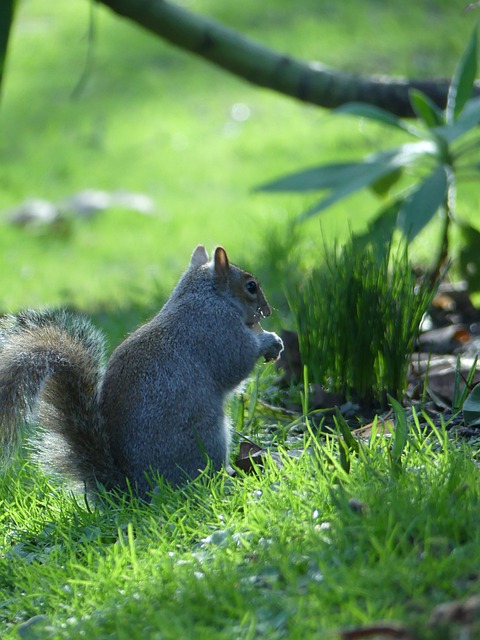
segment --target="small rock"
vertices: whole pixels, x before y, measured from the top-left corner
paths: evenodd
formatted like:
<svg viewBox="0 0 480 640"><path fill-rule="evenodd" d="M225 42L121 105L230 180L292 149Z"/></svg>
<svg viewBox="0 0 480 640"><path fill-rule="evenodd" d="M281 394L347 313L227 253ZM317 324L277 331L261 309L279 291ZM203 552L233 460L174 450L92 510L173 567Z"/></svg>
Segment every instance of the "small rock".
<svg viewBox="0 0 480 640"><path fill-rule="evenodd" d="M43 615L35 615L17 627L17 633L20 638L24 638L28 639L33 638L38 638L42 637L46 626L49 622L48 616Z"/></svg>
<svg viewBox="0 0 480 640"><path fill-rule="evenodd" d="M62 202L61 206L63 210L73 213L81 217L89 217L107 209L112 206L112 196L106 192L92 189L88 189L79 192L71 196Z"/></svg>
<svg viewBox="0 0 480 640"><path fill-rule="evenodd" d="M54 204L46 200L40 199L28 199L23 203L16 207L6 212L7 221L20 226L31 226L51 224L59 220L61 216L59 208Z"/></svg>
<svg viewBox="0 0 480 640"><path fill-rule="evenodd" d="M113 203L129 210L148 215L153 213L155 206L154 201L148 196L144 194L132 193L125 191L116 191L112 196Z"/></svg>

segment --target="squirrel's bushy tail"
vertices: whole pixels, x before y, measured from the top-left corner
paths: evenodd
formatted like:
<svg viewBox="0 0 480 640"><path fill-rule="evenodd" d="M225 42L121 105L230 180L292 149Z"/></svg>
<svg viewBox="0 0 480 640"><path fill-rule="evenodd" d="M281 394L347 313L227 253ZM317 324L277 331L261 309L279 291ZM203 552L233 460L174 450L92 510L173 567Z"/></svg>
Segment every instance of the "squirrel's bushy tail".
<svg viewBox="0 0 480 640"><path fill-rule="evenodd" d="M8 458L20 442L24 423L40 426L34 436L42 463L49 468L84 484L89 489L94 489L97 482L108 485L115 483L116 473L105 434L100 423L98 400L103 373L104 341L102 334L84 318L61 311L25 311L13 316L6 316L0 320L0 438L2 458Z"/></svg>

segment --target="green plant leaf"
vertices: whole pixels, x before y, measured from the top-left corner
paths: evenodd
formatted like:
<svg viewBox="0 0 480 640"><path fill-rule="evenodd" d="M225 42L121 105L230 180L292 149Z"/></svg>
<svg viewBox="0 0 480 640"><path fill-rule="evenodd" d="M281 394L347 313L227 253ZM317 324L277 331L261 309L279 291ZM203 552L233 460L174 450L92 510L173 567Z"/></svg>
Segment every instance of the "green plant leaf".
<svg viewBox="0 0 480 640"><path fill-rule="evenodd" d="M424 123L426 127L430 129L437 126L441 126L443 123L443 116L441 111L429 97L419 90L413 89L409 93L409 99L416 116Z"/></svg>
<svg viewBox="0 0 480 640"><path fill-rule="evenodd" d="M326 197L301 215L298 219L304 220L322 211L348 196L361 189L369 186L376 181L394 170L385 165L378 163L372 163L366 162L363 163L355 178L340 185L335 189Z"/></svg>
<svg viewBox="0 0 480 640"><path fill-rule="evenodd" d="M386 196L389 192L392 186L393 186L398 182L401 177L403 173L402 167L400 167L382 177L373 183L372 182L371 188L373 192L380 196Z"/></svg>
<svg viewBox="0 0 480 640"><path fill-rule="evenodd" d="M362 250L369 244L381 248L391 241L392 235L394 230L397 225L397 218L399 209L404 199L399 198L385 207L378 212L374 219L369 222L366 232L355 236L355 241L358 247Z"/></svg>
<svg viewBox="0 0 480 640"><path fill-rule="evenodd" d="M346 189L350 193L366 186L370 186L381 178L402 168L411 165L420 157L429 155L435 156L436 146L431 140L413 143L408 143L369 155L359 162L326 164L313 167L281 177L273 181L257 186L255 190L262 191L285 192L302 192L337 188L341 190ZM348 186L352 182L352 189Z"/></svg>
<svg viewBox="0 0 480 640"><path fill-rule="evenodd" d="M469 99L462 112L454 122L433 129L433 132L441 137L448 142L451 142L472 129L480 123L480 97Z"/></svg>
<svg viewBox="0 0 480 640"><path fill-rule="evenodd" d="M458 261L461 273L467 282L470 293L476 293L480 292L480 266L478 263L478 257L480 254L480 231L456 217L456 225L459 232L460 246L458 257Z"/></svg>
<svg viewBox="0 0 480 640"><path fill-rule="evenodd" d="M425 227L435 214L439 208L445 201L447 190L447 175L443 166L438 166L417 188L410 192L402 204L398 212L397 225L406 236L411 240Z"/></svg>
<svg viewBox="0 0 480 640"><path fill-rule="evenodd" d="M332 189L329 195L301 215L299 220L304 220L324 210L335 203L361 189L373 185L383 178L397 172L399 168L411 165L420 157L427 155L434 155L436 148L435 144L429 141L424 141L417 143L408 143L395 148L379 152L368 156L362 163L358 163L355 170L351 174L349 182L338 182L337 188Z"/></svg>
<svg viewBox="0 0 480 640"><path fill-rule="evenodd" d="M472 391L465 401L463 407L463 415L465 426L471 427L472 426L480 425L480 383L474 387Z"/></svg>
<svg viewBox="0 0 480 640"><path fill-rule="evenodd" d="M365 172L365 162L361 162L328 164L315 167L282 177L272 182L257 187L256 190L267 191L278 191L301 192L333 188L356 179Z"/></svg>
<svg viewBox="0 0 480 640"><path fill-rule="evenodd" d="M336 113L355 116L364 118L402 130L416 137L424 138L424 135L422 131L387 111L379 107L359 102L352 102L341 106L333 111Z"/></svg>
<svg viewBox="0 0 480 640"><path fill-rule="evenodd" d="M396 147L371 154L365 158L365 162L386 164L393 169L404 168L410 166L417 161L420 157L427 156L435 157L437 149L436 145L432 141L425 140L421 142L407 143Z"/></svg>
<svg viewBox="0 0 480 640"><path fill-rule="evenodd" d="M477 30L475 28L472 34L456 69L449 88L445 113L445 119L447 124L453 123L458 117L467 102L471 97L477 70Z"/></svg>

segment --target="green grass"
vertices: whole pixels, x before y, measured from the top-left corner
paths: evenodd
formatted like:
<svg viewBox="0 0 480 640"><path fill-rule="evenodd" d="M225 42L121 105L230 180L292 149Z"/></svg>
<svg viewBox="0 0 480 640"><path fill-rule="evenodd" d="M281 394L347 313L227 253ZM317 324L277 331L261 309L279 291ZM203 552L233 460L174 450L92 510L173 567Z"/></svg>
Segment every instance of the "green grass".
<svg viewBox="0 0 480 640"><path fill-rule="evenodd" d="M335 637L335 630L395 619L415 631L417 639L438 637L427 624L434 606L478 592L478 550L480 542L479 471L469 452L447 442L441 430L429 438L412 434L404 449L400 471L393 472L386 442L379 436L353 460L349 476L337 464L338 451L333 441L295 459L285 458L282 470L270 463L262 475L230 478L222 474L208 482L201 479L182 491L160 488L151 505L132 503L109 503L97 509L70 498L27 465L2 480L1 547L0 568L2 637L15 638L17 625L41 615L22 638L66 638L90 636L101 638L278 638Z"/></svg>
<svg viewBox="0 0 480 640"><path fill-rule="evenodd" d="M408 370L423 316L427 313L437 288L427 278L419 287L410 262L407 244L371 247L352 238L340 250L336 247L327 251L324 264L313 269L288 290L290 308L295 321L302 361L308 369L310 379L319 385L365 406L386 406L388 395L402 400L407 384Z"/></svg>
<svg viewBox="0 0 480 640"><path fill-rule="evenodd" d="M224 244L236 260L255 258L274 228L306 207L304 197L252 193L252 187L275 177L318 162L356 158L391 143L380 128L365 126L249 85L159 41L101 7L95 8L96 32L91 70L79 96L72 98L87 59L88 0L52 4L46 0L34 0L20 5L10 50L6 81L0 107L0 211L33 196L56 201L85 188L124 189L147 194L156 201L156 214L149 218L112 210L98 221L78 223L70 234L51 238L0 225L0 309L10 311L23 306L68 302L86 309L121 299L127 305L141 288L147 297L155 294L159 280L167 291L185 265L195 244ZM316 59L345 71L423 76L451 74L477 13L464 14L462 1L384 3L373 0L362 3L323 4L306 0L296 3L294 12L285 0L269 0L259 5L249 1L234 7L217 1L200 0L190 5L191 9L220 20L269 45L306 59ZM327 240L363 227L378 204L367 193L323 214L321 221ZM247 104L251 115L244 123L233 120L231 107L238 103ZM467 194L459 205L471 218L475 209L475 193ZM318 220L305 225L302 234L308 238L321 234Z"/></svg>

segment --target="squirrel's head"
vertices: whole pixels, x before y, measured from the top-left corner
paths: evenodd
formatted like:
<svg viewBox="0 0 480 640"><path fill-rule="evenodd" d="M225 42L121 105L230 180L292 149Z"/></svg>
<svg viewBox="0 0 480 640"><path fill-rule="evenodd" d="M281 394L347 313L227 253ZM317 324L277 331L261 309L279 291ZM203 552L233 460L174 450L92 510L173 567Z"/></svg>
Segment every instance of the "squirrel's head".
<svg viewBox="0 0 480 640"><path fill-rule="evenodd" d="M212 261L209 265L219 288L230 291L241 304L245 314L246 323L250 328L255 329L261 319L271 315L271 309L256 278L249 273L230 263L224 247L216 247ZM190 266L202 266L210 262L204 245L198 245L192 255Z"/></svg>

